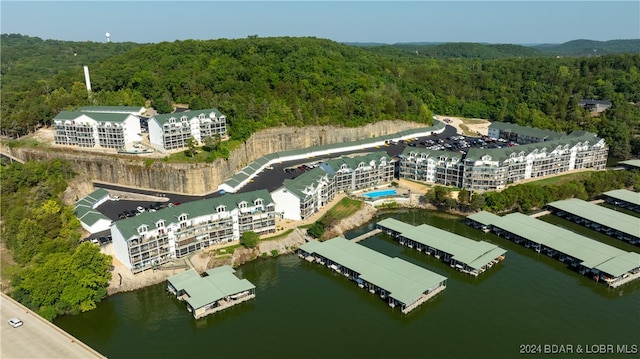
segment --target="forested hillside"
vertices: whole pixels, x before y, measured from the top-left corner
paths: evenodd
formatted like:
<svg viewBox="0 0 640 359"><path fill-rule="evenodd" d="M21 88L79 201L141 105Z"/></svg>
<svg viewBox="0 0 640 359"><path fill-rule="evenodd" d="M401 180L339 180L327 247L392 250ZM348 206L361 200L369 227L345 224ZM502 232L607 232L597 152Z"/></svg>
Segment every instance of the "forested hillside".
<svg viewBox="0 0 640 359"><path fill-rule="evenodd" d="M2 262L2 276L11 280L12 297L50 321L60 314L74 313L95 308L97 302L106 296L108 283L111 277L109 270L111 263L111 257L100 253L99 247L89 242L80 243L81 233L80 223L73 212L73 208L65 205L60 198L74 174L69 163L58 160L46 162L13 163L0 165L0 176L2 227L3 243L11 252L16 265Z"/></svg>
<svg viewBox="0 0 640 359"><path fill-rule="evenodd" d="M84 105L143 105L146 99L161 113L170 112L172 103L185 103L194 108L217 107L229 117L231 137L243 141L253 132L266 127L331 124L351 126L387 119L401 119L428 123L432 113L445 115L484 118L561 131L582 129L598 133L606 138L615 156L624 158L640 151L640 142L636 137L640 127L640 54L625 54L583 57L528 57L529 48L512 45L495 45L491 49L505 53L522 50L523 57L497 59L459 58L443 60L424 57L398 48L356 47L316 38L263 38L251 37L246 39L198 41L192 40L133 46L130 50L89 64L94 93L88 99L81 66L53 70L57 75L45 76L38 81L29 80L21 86L14 86L24 70L12 49L18 45L3 47L2 57L16 58L14 66L3 74L2 109L2 133L11 136L21 135L39 126L49 124L58 111ZM605 99L613 101L613 108L594 118L577 105L581 98ZM99 49L116 44L95 44ZM454 45L442 45L442 49L456 49Z"/></svg>

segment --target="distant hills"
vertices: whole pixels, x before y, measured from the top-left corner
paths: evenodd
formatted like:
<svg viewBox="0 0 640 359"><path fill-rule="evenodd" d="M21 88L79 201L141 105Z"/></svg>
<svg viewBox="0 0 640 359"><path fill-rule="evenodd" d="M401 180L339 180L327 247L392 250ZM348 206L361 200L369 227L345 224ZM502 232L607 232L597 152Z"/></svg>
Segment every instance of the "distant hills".
<svg viewBox="0 0 640 359"><path fill-rule="evenodd" d="M413 53L417 56L442 59L449 58L474 59L494 59L520 57L520 58L541 57L587 57L611 54L640 54L640 39L625 40L596 41L592 40L575 40L560 44L538 44L530 45L457 42L449 43L422 42L387 44L375 43L346 43L346 45L364 47L383 53L391 54L397 51Z"/></svg>

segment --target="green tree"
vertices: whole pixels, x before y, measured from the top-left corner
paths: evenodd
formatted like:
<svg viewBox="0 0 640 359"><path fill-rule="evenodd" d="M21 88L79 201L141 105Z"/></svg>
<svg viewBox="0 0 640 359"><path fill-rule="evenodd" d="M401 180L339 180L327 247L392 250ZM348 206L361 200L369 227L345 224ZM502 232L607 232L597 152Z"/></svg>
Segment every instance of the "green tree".
<svg viewBox="0 0 640 359"><path fill-rule="evenodd" d="M317 220L307 229L307 233L312 237L317 239L322 237L325 231L325 227L323 223L319 220Z"/></svg>
<svg viewBox="0 0 640 359"><path fill-rule="evenodd" d="M185 151L185 155L187 155L189 157L193 157L197 152L196 148L197 144L197 142L194 137L191 137L186 140L186 145L187 149Z"/></svg>
<svg viewBox="0 0 640 359"><path fill-rule="evenodd" d="M247 231L242 234L240 239L240 243L247 248L255 248L259 242L259 235L256 233L252 231Z"/></svg>

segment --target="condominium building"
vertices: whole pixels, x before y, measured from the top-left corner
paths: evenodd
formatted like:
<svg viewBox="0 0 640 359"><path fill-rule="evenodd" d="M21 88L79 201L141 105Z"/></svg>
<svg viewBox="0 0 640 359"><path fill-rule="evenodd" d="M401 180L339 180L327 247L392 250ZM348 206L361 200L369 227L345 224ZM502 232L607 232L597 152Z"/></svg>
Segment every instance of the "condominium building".
<svg viewBox="0 0 640 359"><path fill-rule="evenodd" d="M510 147L485 149L472 147L465 155L452 152L445 152L409 147L400 155L399 172L400 178L404 178L460 187L472 190L495 190L504 188L507 184L514 183L527 179L549 176L577 169L593 168L599 170L606 168L608 148L604 140L599 138L594 134L583 131L575 131L568 135L545 141Z"/></svg>
<svg viewBox="0 0 640 359"><path fill-rule="evenodd" d="M214 137L217 135L224 139L227 135L226 122L226 116L222 114L216 109L193 110L184 112L167 114L156 115L150 118L148 122L149 130L149 140L151 144L160 149L168 151L187 147L187 142L191 137L201 145L207 137Z"/></svg>
<svg viewBox="0 0 640 359"><path fill-rule="evenodd" d="M502 139L520 144L525 144L549 141L562 137L561 133L524 126L510 123L498 122L492 122L488 130L488 136L495 139Z"/></svg>
<svg viewBox="0 0 640 359"><path fill-rule="evenodd" d="M338 192L356 190L389 184L394 179L394 161L384 152L374 152L369 154L351 157L344 156L340 158L330 160L294 179L286 179L282 186L271 193L275 202L276 210L282 217L290 219L301 220L308 218L333 199Z"/></svg>
<svg viewBox="0 0 640 359"><path fill-rule="evenodd" d="M239 240L244 232L251 231L259 234L275 232L275 204L266 189L238 194L227 194L220 197L190 202L153 212L144 212L140 215L115 222L111 227L111 232L115 257L135 273L151 267L162 264L174 259L183 257L195 251L214 245Z"/></svg>
<svg viewBox="0 0 640 359"><path fill-rule="evenodd" d="M407 146L400 156L399 169L399 177L409 179L459 187L462 187L462 182L464 166L461 154L457 152L432 150Z"/></svg>
<svg viewBox="0 0 640 359"><path fill-rule="evenodd" d="M133 144L141 141L141 131L139 118L128 112L112 112L68 111L62 111L53 119L54 131L54 143L62 145L77 146L87 148L92 148L96 147L120 149L129 144Z"/></svg>
<svg viewBox="0 0 640 359"><path fill-rule="evenodd" d="M527 179L549 176L577 169L592 168L598 170L606 168L608 148L604 140L599 138L594 134L582 131L574 131L569 135L550 141L510 147L491 149L469 149L464 160L464 174L462 187L473 190L492 190L504 188L507 184L514 183Z"/></svg>

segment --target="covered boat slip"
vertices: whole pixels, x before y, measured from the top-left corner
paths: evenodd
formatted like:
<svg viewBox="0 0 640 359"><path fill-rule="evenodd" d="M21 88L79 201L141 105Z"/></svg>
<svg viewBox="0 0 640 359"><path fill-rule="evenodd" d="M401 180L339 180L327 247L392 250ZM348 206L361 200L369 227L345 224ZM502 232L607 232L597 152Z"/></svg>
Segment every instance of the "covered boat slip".
<svg viewBox="0 0 640 359"><path fill-rule="evenodd" d="M328 267L356 282L360 287L368 289L371 293L378 293L380 297L387 300L389 305L393 307L400 305L403 313L407 313L446 288L447 278L416 265L398 258L392 258L341 237L337 237L324 242L311 241L300 246L298 252L300 256Z"/></svg>
<svg viewBox="0 0 640 359"><path fill-rule="evenodd" d="M188 310L193 314L196 319L230 307L255 297L255 286L246 279L239 279L234 275L235 271L232 267L225 265L224 266L213 268L206 271L207 276L201 277L193 268L168 278L168 290L182 300L186 301Z"/></svg>
<svg viewBox="0 0 640 359"><path fill-rule="evenodd" d="M640 254L633 252L627 252L600 242L588 238L568 230L525 215L520 213L513 213L502 217L491 224L493 232L524 246L557 258L561 261L569 263L582 274L592 276L594 280L607 282L610 286L615 287L640 276Z"/></svg>
<svg viewBox="0 0 640 359"><path fill-rule="evenodd" d="M578 199L573 198L554 202L547 204L547 207L553 214L616 238L636 245L640 245L640 218L636 217L588 202Z"/></svg>
<svg viewBox="0 0 640 359"><path fill-rule="evenodd" d="M504 259L506 250L495 245L482 241L477 241L424 224L417 226L410 225L392 218L387 218L377 223L376 227L395 238L401 244L441 259L460 271L476 276L483 272L495 264Z"/></svg>
<svg viewBox="0 0 640 359"><path fill-rule="evenodd" d="M613 204L617 206L631 210L636 212L640 212L640 193L631 191L626 189L617 189L619 190L614 190L603 193L606 202Z"/></svg>

